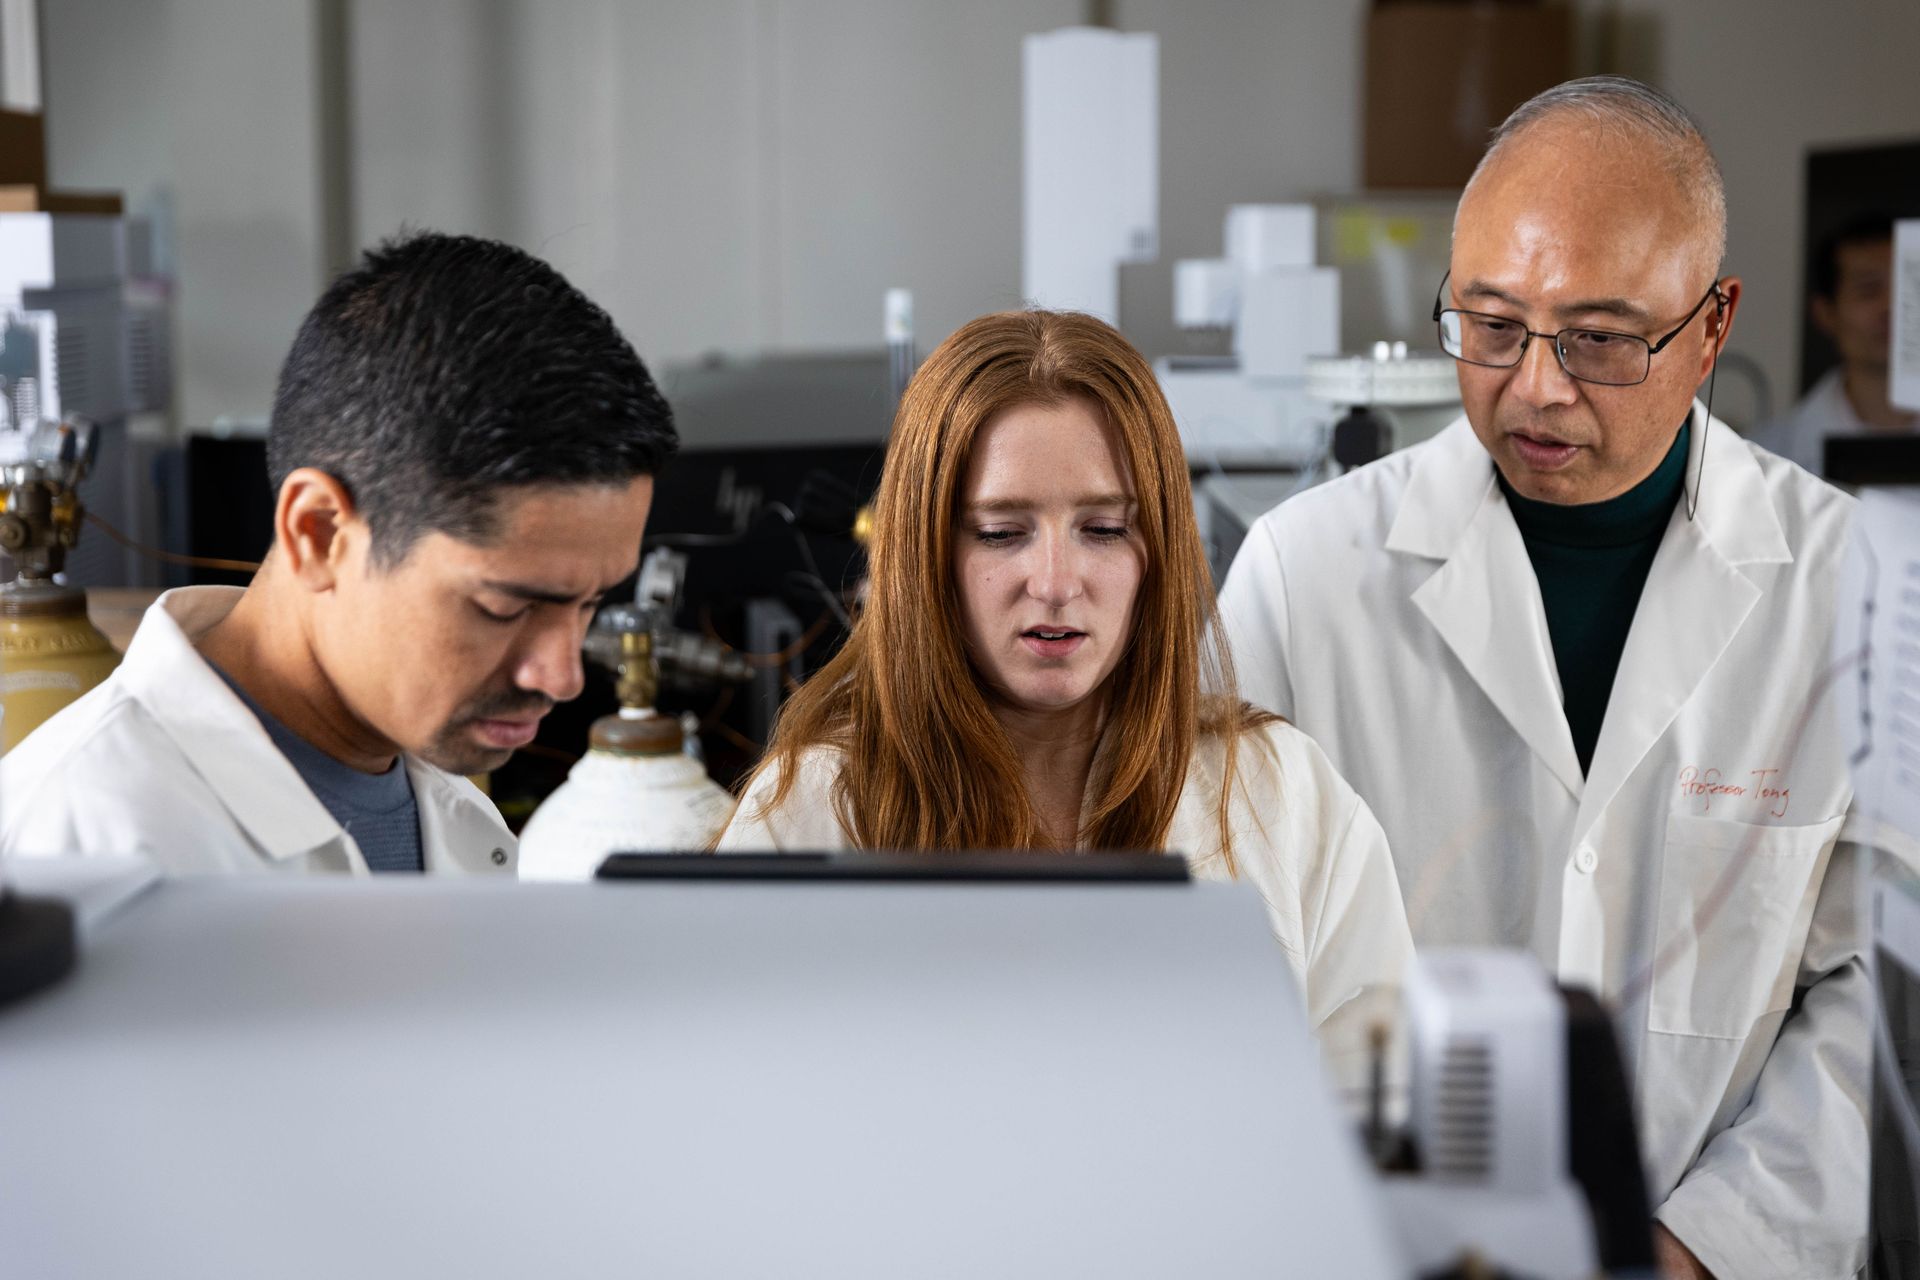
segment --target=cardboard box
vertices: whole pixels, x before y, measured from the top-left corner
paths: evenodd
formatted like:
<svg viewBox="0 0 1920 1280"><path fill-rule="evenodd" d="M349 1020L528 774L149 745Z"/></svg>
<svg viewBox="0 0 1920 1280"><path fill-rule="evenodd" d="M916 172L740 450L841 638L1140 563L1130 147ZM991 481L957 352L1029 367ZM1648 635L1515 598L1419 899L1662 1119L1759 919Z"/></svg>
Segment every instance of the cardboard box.
<svg viewBox="0 0 1920 1280"><path fill-rule="evenodd" d="M33 186L42 188L46 187L46 159L43 118L40 114L0 110L0 184Z"/></svg>
<svg viewBox="0 0 1920 1280"><path fill-rule="evenodd" d="M0 213L103 214L117 216L123 213L123 199L120 193L49 192L31 185L0 185Z"/></svg>
<svg viewBox="0 0 1920 1280"><path fill-rule="evenodd" d="M1573 15L1567 4L1479 0L1379 0L1367 18L1363 183L1370 189L1442 189L1463 187L1483 153L1491 132L1514 108L1542 90L1571 78Z"/></svg>

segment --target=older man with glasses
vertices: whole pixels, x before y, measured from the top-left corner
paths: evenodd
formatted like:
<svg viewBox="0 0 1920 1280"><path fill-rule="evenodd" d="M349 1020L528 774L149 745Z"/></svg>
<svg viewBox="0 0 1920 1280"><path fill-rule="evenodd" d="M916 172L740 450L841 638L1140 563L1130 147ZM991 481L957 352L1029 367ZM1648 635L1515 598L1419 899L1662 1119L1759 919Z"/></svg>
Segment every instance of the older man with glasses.
<svg viewBox="0 0 1920 1280"><path fill-rule="evenodd" d="M1670 96L1632 81L1603 76L1560 85L1522 106L1497 131L1457 210L1450 268L1433 310L1442 347L1457 360L1465 416L1434 440L1296 497L1266 516L1248 537L1224 588L1221 610L1245 692L1314 735L1380 818L1392 844L1417 944L1528 947L1565 983L1592 988L1611 1007L1633 1077L1662 1267L1669 1276L1845 1278L1864 1261L1868 986L1853 917L1854 847L1838 839L1852 799L1827 654L1853 503L1840 492L1745 442L1710 416L1711 375L1741 300L1741 281L1721 274L1726 215L1721 174L1694 120Z"/></svg>

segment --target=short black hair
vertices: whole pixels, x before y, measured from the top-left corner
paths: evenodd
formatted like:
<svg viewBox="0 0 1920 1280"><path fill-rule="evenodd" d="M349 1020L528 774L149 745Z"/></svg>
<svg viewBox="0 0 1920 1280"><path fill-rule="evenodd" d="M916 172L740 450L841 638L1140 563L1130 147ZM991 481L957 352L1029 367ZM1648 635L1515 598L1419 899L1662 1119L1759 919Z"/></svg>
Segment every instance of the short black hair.
<svg viewBox="0 0 1920 1280"><path fill-rule="evenodd" d="M1859 245L1889 243L1893 240L1895 219L1891 213L1877 212L1851 218L1837 229L1821 239L1814 257L1811 284L1811 295L1829 300L1836 297L1840 283L1840 254L1843 249Z"/></svg>
<svg viewBox="0 0 1920 1280"><path fill-rule="evenodd" d="M479 543L496 534L496 504L504 488L554 484L621 484L658 471L678 448L672 413L642 361L608 315L545 263L513 246L470 236L404 233L365 253L362 263L335 280L305 317L280 374L267 441L268 473L275 493L297 467L318 467L344 485L371 530L375 560L390 565L402 560L420 535L431 530Z"/></svg>

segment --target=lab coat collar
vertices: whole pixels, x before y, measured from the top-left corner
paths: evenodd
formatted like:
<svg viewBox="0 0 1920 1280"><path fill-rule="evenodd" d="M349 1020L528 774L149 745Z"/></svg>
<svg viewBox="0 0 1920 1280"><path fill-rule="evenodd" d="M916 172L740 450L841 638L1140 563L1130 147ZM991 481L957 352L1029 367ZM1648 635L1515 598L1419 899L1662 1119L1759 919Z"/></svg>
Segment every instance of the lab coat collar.
<svg viewBox="0 0 1920 1280"><path fill-rule="evenodd" d="M210 586L173 589L163 594L145 614L117 673L131 695L146 707L253 842L277 862L339 844L346 862L359 874L368 870L356 846L271 740L264 727L196 648L194 642L230 613L243 594L243 588Z"/></svg>
<svg viewBox="0 0 1920 1280"><path fill-rule="evenodd" d="M1752 448L1725 423L1709 418L1698 400L1694 404L1685 492L1698 495L1693 522L1704 541L1730 564L1786 564L1794 560L1774 502ZM1684 499L1677 517L1685 521Z"/></svg>
<svg viewBox="0 0 1920 1280"><path fill-rule="evenodd" d="M425 873L513 874L517 863L517 843L503 825L491 801L472 783L410 755L403 757L415 792Z"/></svg>
<svg viewBox="0 0 1920 1280"><path fill-rule="evenodd" d="M1416 448L1417 457L1386 543L1386 550L1441 560L1451 557L1470 527L1483 512L1489 495L1498 495L1495 469L1464 413L1429 442Z"/></svg>
<svg viewBox="0 0 1920 1280"><path fill-rule="evenodd" d="M274 744L261 723L193 644L228 614L244 592L235 587L193 587L165 592L146 614L117 673L132 696L149 708L197 773L204 778L250 839L276 862L333 848L336 857L355 874L369 873L362 852ZM409 754L402 757L412 785L419 817L424 869L428 872L512 874L518 848L489 800L472 784Z"/></svg>
<svg viewBox="0 0 1920 1280"><path fill-rule="evenodd" d="M1793 558L1773 500L1752 449L1725 424L1709 420L1696 401L1686 489L1699 495L1693 519L1688 519L1684 497L1671 516L1668 529L1650 569L1617 672L1574 829L1574 840L1583 838L1726 651L1762 595L1762 589L1742 571L1743 566L1791 563Z"/></svg>
<svg viewBox="0 0 1920 1280"><path fill-rule="evenodd" d="M1737 566L1791 562L1791 553L1760 467L1745 443L1695 401L1685 487L1698 496L1694 519L1688 520L1684 498L1676 508L1642 594L1589 774L1583 779L1574 750L1537 579L1488 455L1463 415L1420 451L1387 541L1389 551L1445 561L1411 596L1489 699L1582 806L1575 835L1583 835L1729 644L1761 593Z"/></svg>
<svg viewBox="0 0 1920 1280"><path fill-rule="evenodd" d="M1422 449L1386 544L1390 550L1445 562L1411 594L1412 603L1426 616L1477 685L1572 796L1579 798L1585 785L1567 721L1541 593L1520 532L1495 481L1492 462L1463 416Z"/></svg>

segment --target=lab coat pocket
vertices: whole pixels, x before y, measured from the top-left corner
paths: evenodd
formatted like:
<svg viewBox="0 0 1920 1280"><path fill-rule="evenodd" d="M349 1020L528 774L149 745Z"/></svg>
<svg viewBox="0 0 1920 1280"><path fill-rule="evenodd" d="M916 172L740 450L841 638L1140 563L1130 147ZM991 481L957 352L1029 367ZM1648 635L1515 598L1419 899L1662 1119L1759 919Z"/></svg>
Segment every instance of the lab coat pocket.
<svg viewBox="0 0 1920 1280"><path fill-rule="evenodd" d="M1788 1008L1807 927L1810 883L1843 818L1812 825L1765 826L1677 813L1667 818L1648 1026L1651 1031L1742 1040L1762 1014Z"/></svg>

